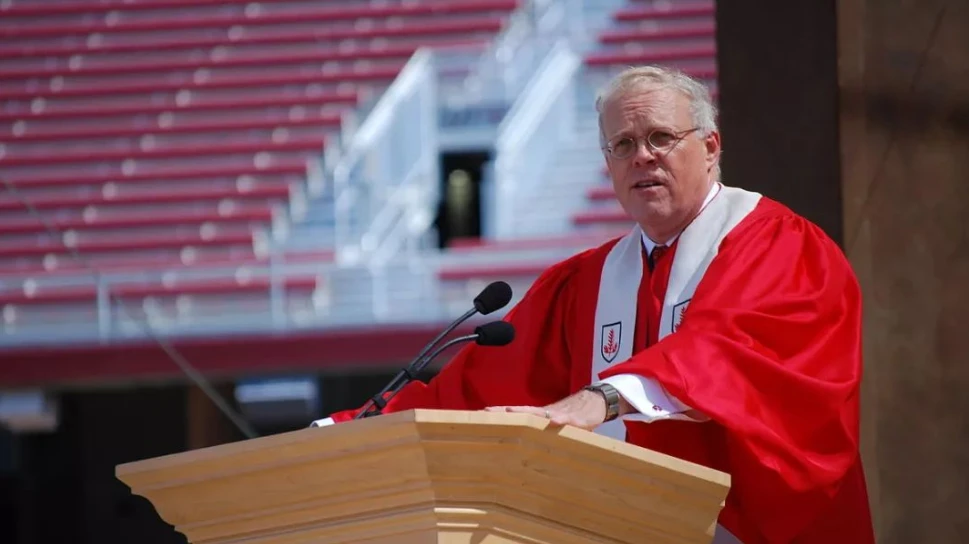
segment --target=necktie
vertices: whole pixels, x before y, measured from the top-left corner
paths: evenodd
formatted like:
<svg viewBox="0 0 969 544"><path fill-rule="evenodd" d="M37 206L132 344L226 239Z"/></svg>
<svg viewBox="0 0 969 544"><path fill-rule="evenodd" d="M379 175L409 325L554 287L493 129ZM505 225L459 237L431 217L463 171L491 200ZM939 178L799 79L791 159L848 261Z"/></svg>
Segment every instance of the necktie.
<svg viewBox="0 0 969 544"><path fill-rule="evenodd" d="M653 248L648 257L648 264L650 271L654 270L656 262L658 262L667 251L668 247L664 245L658 245Z"/></svg>

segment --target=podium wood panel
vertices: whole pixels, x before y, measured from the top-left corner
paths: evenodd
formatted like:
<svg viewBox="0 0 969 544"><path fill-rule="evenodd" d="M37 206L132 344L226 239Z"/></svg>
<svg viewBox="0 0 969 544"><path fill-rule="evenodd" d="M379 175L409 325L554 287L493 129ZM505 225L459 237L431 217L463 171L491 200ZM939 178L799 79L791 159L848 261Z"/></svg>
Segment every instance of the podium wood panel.
<svg viewBox="0 0 969 544"><path fill-rule="evenodd" d="M559 427L538 416L472 411L414 410L320 428L312 428L117 466L117 477L153 503L159 515L192 542L211 544L242 543L251 544L356 543L366 544L631 543L679 544L708 543L730 482L726 474L572 427Z"/></svg>

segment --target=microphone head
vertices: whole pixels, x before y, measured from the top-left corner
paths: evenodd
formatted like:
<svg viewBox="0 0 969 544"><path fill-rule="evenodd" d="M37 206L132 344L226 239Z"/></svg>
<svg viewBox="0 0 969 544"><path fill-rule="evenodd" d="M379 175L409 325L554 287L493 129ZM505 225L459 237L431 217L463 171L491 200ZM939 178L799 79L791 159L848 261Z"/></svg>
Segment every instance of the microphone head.
<svg viewBox="0 0 969 544"><path fill-rule="evenodd" d="M474 307L481 315L486 315L504 307L509 303L512 297L512 289L505 281L497 281L490 284L484 289L479 294L474 300Z"/></svg>
<svg viewBox="0 0 969 544"><path fill-rule="evenodd" d="M503 321L495 321L476 327L474 332L478 337L475 343L485 346L503 346L512 342L515 335L515 331L514 326L507 322Z"/></svg>

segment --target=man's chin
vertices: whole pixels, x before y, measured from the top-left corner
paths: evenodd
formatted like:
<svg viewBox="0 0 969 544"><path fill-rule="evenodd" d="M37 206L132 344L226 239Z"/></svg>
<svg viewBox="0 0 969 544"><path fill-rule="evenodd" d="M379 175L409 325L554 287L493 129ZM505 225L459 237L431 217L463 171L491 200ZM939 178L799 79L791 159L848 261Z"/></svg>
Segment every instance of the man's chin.
<svg viewBox="0 0 969 544"><path fill-rule="evenodd" d="M641 225L664 225L668 223L671 217L671 211L669 206L664 202L655 202L651 203L643 203L631 214Z"/></svg>
<svg viewBox="0 0 969 544"><path fill-rule="evenodd" d="M641 227L647 235L652 236L669 229L671 224L677 223L668 207L658 207L654 209L639 208L635 214L631 216Z"/></svg>

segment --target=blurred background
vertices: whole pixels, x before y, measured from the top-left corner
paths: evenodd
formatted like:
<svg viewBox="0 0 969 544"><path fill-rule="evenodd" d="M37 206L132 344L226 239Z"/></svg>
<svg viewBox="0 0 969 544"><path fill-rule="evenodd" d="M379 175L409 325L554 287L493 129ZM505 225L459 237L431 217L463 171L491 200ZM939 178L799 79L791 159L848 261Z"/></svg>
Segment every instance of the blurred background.
<svg viewBox="0 0 969 544"><path fill-rule="evenodd" d="M965 0L761 2L671 0L0 0L0 543L176 543L185 541L113 475L116 464L302 428L335 410L359 406L382 387L442 326L468 309L479 290L494 279L509 282L517 300L546 266L624 232L632 225L613 199L598 144L593 99L597 88L623 67L640 64L673 65L707 82L720 106L724 182L773 196L817 223L840 243L855 267L865 293L866 366L862 444L880 543L961 542L969 530L969 316L969 6Z"/></svg>

